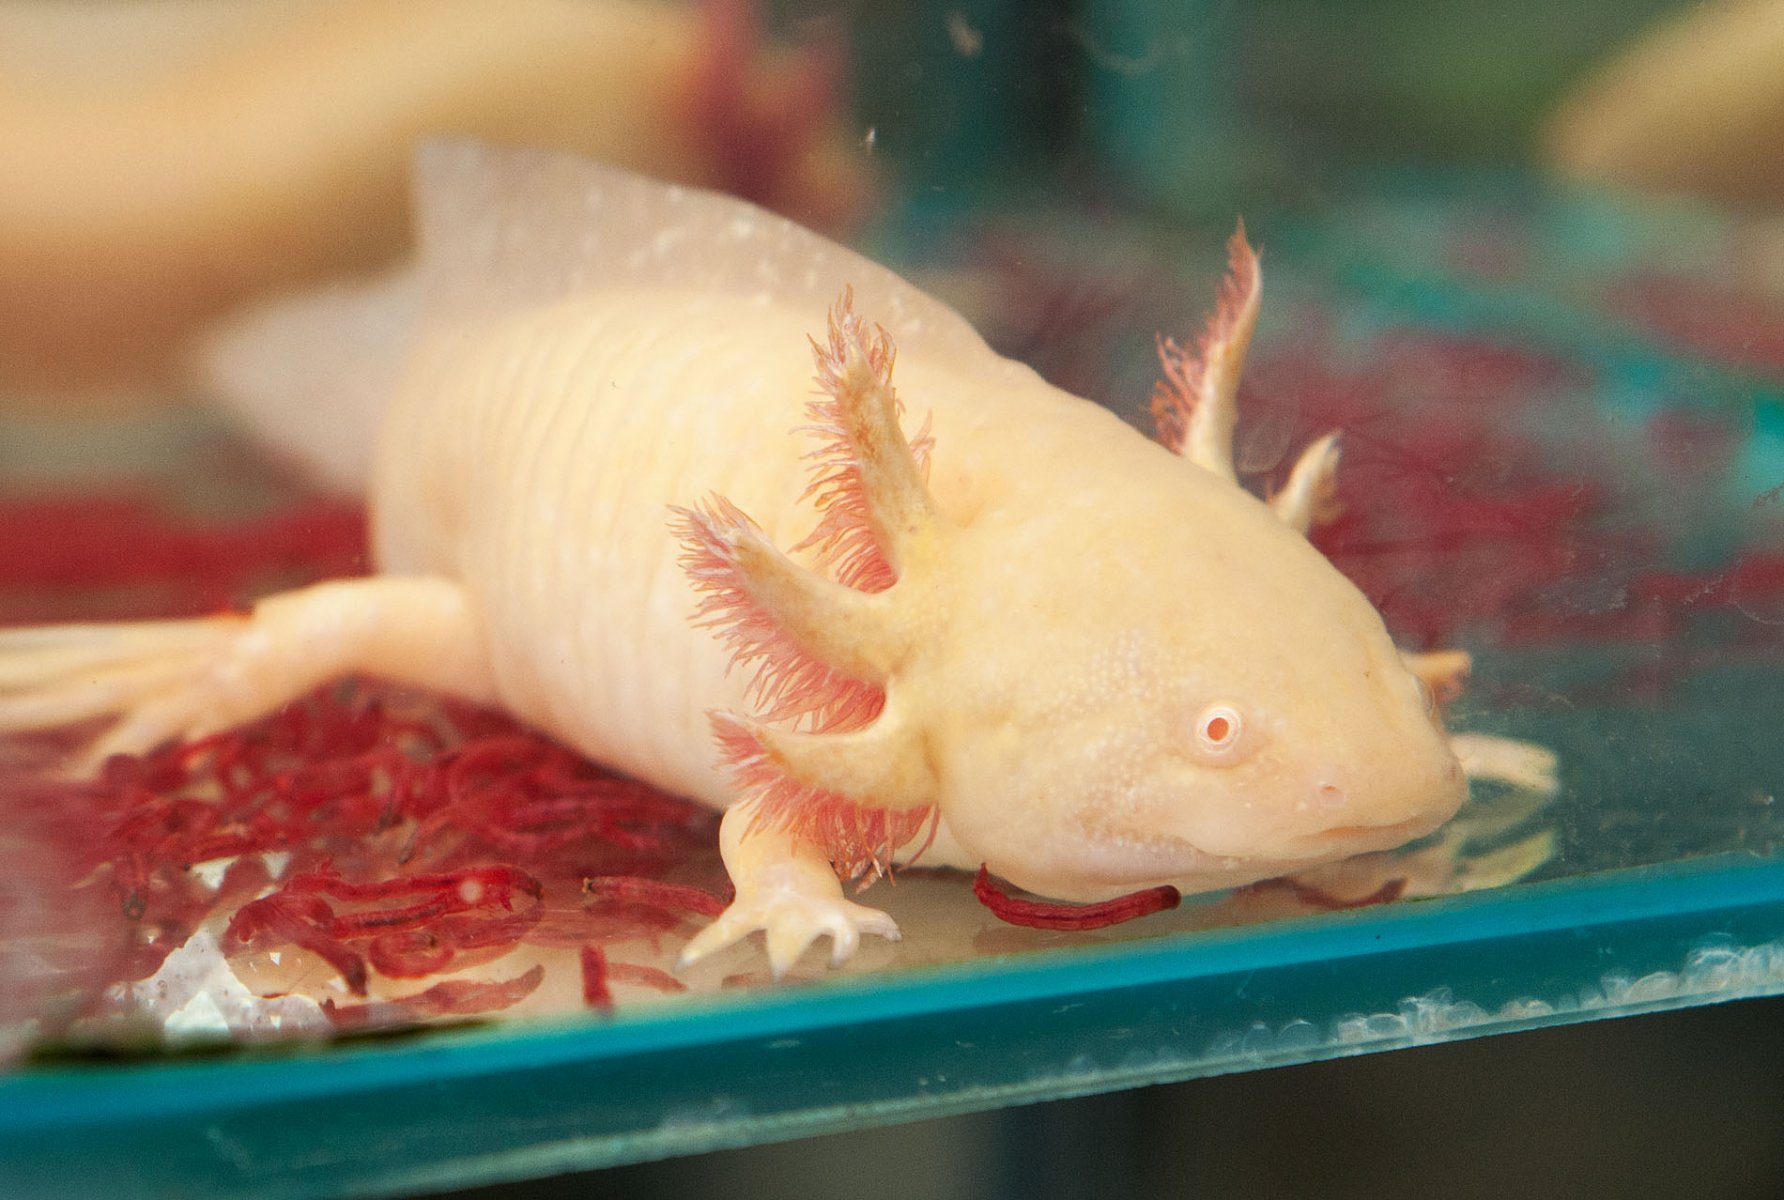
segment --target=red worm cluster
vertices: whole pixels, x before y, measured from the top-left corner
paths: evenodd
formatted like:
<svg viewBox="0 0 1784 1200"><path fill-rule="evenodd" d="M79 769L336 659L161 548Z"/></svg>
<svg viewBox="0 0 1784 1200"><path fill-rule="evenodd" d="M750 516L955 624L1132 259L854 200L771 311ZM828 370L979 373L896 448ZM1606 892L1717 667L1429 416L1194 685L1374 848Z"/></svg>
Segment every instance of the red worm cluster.
<svg viewBox="0 0 1784 1200"><path fill-rule="evenodd" d="M361 681L350 681L318 692L255 724L139 757L115 757L94 782L71 782L47 772L78 734L13 740L0 767L0 780L22 810L38 814L19 860L55 864L53 885L72 889L88 913L114 913L101 946L82 946L82 958L104 960L104 983L145 979L206 920L225 917L224 950L233 956L302 953L340 978L353 996L371 996L373 979L419 980L457 973L525 945L577 950L603 959L603 945L682 936L724 907L711 813L601 769L500 714ZM207 611L265 588L354 572L362 560L361 517L332 508L304 507L264 520L205 528L135 500L38 500L0 504L0 562L0 614L15 619L121 618ZM491 1011L517 1003L539 987L540 971L499 980L444 979L410 995L328 1007L342 1028ZM663 991L681 990L679 981L654 967L605 962L602 980Z"/></svg>
<svg viewBox="0 0 1784 1200"><path fill-rule="evenodd" d="M223 942L231 955L300 950L327 965L355 995L366 995L372 974L392 980L425 978L473 967L521 944L570 948L620 940L680 935L723 908L721 897L693 884L665 882L659 876L711 857L712 819L707 812L596 768L547 739L492 713L352 683L318 693L259 723L140 758L116 757L94 784L36 782L39 799L87 816L63 831L88 846L80 871L88 887L107 888L130 935L123 978L143 978L212 914L230 913ZM335 1011L343 1021L478 1010L473 1005L513 1003L522 991L468 986L411 995L401 1006ZM615 964L614 980L668 991L680 987L671 977ZM191 865L232 858L215 889L197 877Z"/></svg>

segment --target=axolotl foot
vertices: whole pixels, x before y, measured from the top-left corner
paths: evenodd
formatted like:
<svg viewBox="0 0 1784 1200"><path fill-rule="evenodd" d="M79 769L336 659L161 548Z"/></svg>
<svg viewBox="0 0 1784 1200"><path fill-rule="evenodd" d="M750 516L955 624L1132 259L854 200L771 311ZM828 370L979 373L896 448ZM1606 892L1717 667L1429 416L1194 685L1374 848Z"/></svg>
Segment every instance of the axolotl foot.
<svg viewBox="0 0 1784 1200"><path fill-rule="evenodd" d="M724 913L688 942L678 960L677 969L685 969L759 930L764 931L771 970L776 979L782 979L809 947L821 936L830 936L832 967L848 961L857 951L864 931L895 942L902 937L893 919L884 912L839 897L817 896L791 888L738 897Z"/></svg>
<svg viewBox="0 0 1784 1200"><path fill-rule="evenodd" d="M736 897L722 915L688 942L677 962L682 970L760 930L765 932L769 962L775 978L782 978L819 936L830 936L832 965L841 965L858 951L862 932L895 941L901 936L894 920L884 912L846 900L839 880L827 857L812 843L786 830L760 826L756 801L746 801L728 809L720 825L720 847L725 866L736 887Z"/></svg>

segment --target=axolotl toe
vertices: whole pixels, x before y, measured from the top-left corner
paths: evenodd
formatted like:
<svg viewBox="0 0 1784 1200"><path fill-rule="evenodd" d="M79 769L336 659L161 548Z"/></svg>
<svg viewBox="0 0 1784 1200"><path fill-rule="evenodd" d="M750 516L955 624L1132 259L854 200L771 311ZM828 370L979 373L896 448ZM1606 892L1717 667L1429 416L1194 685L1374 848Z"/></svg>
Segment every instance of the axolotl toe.
<svg viewBox="0 0 1784 1200"><path fill-rule="evenodd" d="M1308 543L1305 530L1331 508L1336 441L1316 441L1268 504L1238 486L1231 462L1234 393L1261 296L1257 259L1239 235L1217 313L1197 347L1161 343L1157 442L989 349L960 316L877 265L746 203L547 154L446 144L425 151L419 167L424 307L389 405L365 417L379 449L368 483L378 574L271 596L244 616L0 633L0 730L117 717L92 754L133 751L252 719L332 676L362 671L501 706L609 765L726 810L719 835L736 900L683 954L694 961L761 928L777 973L825 934L840 961L865 933L897 937L891 918L844 897L842 884L911 860L977 868L1057 901L1097 900L1159 883L1194 892L1229 887L1417 839L1447 820L1466 796L1466 774L1431 696L1463 666L1456 656L1402 656L1368 601Z"/></svg>

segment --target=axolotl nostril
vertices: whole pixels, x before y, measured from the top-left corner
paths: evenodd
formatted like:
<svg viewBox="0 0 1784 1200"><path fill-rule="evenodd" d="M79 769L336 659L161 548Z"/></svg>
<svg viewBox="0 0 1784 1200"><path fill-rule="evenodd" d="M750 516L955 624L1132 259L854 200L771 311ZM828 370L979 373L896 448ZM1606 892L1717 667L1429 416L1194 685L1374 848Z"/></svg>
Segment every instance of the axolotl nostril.
<svg viewBox="0 0 1784 1200"><path fill-rule="evenodd" d="M0 730L114 717L95 758L249 721L332 677L359 671L502 706L607 764L726 810L719 833L736 900L683 954L694 961L761 928L777 973L826 933L839 961L868 933L897 936L889 917L843 897L842 883L911 859L990 871L1059 901L1095 900L1163 882L1196 891L1229 887L1413 840L1445 822L1466 795L1465 770L1429 699L1465 666L1457 655L1402 656L1368 601L1307 542L1306 529L1331 507L1338 448L1330 436L1310 446L1268 504L1238 487L1231 460L1234 392L1261 295L1257 260L1239 234L1216 314L1199 346L1160 343L1164 372L1153 401L1163 445L991 351L961 317L879 266L748 204L546 154L446 144L422 154L420 312L389 402L359 416L378 448L368 483L378 574L270 596L245 616L0 633ZM1486 772L1544 777L1546 758L1474 745L1465 756ZM285 351L325 360L347 342L285 338Z"/></svg>

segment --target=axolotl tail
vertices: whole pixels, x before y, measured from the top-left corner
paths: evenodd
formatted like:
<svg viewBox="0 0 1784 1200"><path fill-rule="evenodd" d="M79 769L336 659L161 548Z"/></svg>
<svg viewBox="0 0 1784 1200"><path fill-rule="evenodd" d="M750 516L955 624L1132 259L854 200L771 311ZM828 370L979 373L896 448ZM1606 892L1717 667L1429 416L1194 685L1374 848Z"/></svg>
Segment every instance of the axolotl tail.
<svg viewBox="0 0 1784 1200"><path fill-rule="evenodd" d="M420 272L407 265L374 279L341 281L253 308L215 331L200 347L194 369L205 395L240 422L248 435L317 484L348 495L363 496L369 489L374 448L388 401L409 351L421 304Z"/></svg>

